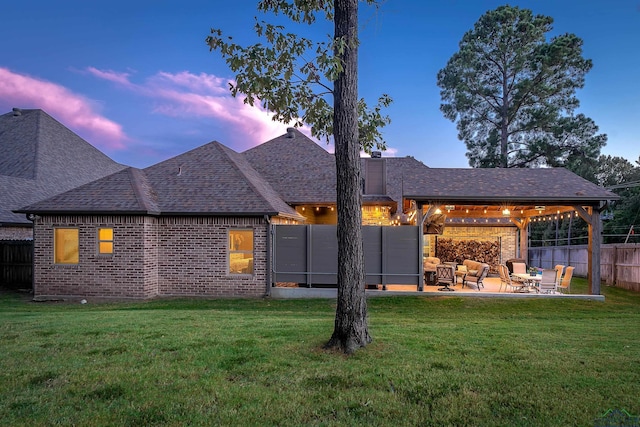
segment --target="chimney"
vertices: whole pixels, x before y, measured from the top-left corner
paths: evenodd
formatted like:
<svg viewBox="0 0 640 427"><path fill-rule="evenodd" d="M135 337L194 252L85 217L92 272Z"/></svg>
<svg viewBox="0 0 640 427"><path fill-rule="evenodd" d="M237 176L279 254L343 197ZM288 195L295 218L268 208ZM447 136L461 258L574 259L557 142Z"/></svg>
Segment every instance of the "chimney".
<svg viewBox="0 0 640 427"><path fill-rule="evenodd" d="M293 139L294 137L295 139L295 128L291 127L287 128L287 138Z"/></svg>
<svg viewBox="0 0 640 427"><path fill-rule="evenodd" d="M15 107L11 110L13 111L13 116L21 116L22 112L20 108Z"/></svg>

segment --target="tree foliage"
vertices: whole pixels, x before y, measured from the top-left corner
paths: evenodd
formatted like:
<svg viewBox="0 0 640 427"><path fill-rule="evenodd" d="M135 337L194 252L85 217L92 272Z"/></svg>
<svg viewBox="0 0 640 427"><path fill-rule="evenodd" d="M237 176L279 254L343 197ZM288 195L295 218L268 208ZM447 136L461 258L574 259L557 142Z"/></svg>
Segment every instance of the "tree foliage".
<svg viewBox="0 0 640 427"><path fill-rule="evenodd" d="M634 164L622 157L601 155L599 159L596 176L598 184L607 187L620 196L619 200L612 202L604 216L605 221L603 227L604 243L620 243L626 240L632 225L637 233L629 237L628 242L636 244L639 240L636 236L640 235L640 159Z"/></svg>
<svg viewBox="0 0 640 427"><path fill-rule="evenodd" d="M284 25L278 25L256 18L254 28L257 37L263 41L249 46L241 46L233 41L233 37L225 36L221 29L211 28L211 34L205 39L211 50L218 50L235 76L235 81L229 84L233 96L244 95L244 102L252 106L258 101L273 114L273 120L292 124L297 127L306 123L311 126L312 136L328 140L333 134L333 83L344 69L341 57L345 50L358 44L358 40L348 40L344 37L328 37L324 41L313 40L288 31ZM258 3L258 11L265 13L282 14L294 24L312 25L320 18L334 20L333 2L322 0L308 0L291 2L284 0L263 0ZM383 150L387 147L380 130L390 122L389 117L383 114L383 109L393 101L387 94L382 94L374 107L369 107L363 98L358 99L359 141L363 150L369 152L375 148Z"/></svg>
<svg viewBox="0 0 640 427"><path fill-rule="evenodd" d="M475 24L473 29L465 33L459 45L459 51L452 56L437 76L442 98L441 110L445 117L457 123L459 138L467 145L469 164L474 167L501 167L566 166L570 164L579 169L580 163L595 161L606 141L606 135L597 134L598 129L593 120L581 114L573 115L580 103L575 95L576 90L583 87L586 74L592 66L592 61L582 58L582 40L573 34L564 34L547 41L545 36L552 28L552 17L535 15L529 10L506 5L485 13Z"/></svg>
<svg viewBox="0 0 640 427"><path fill-rule="evenodd" d="M253 105L258 100L274 114L274 120L299 126L305 123L310 125L314 136L334 139L337 177L338 293L334 331L326 346L351 353L371 342L367 322L367 307L364 286L364 251L362 245L362 234L360 149L386 148L379 129L389 123L389 118L381 112L392 100L383 94L375 107L369 108L363 99L358 98L357 71L358 35L358 0L294 0L261 0L257 6L260 11L282 14L294 23L312 25L321 16L334 22L334 35L325 41L315 41L286 30L284 26L257 20L254 27L257 36L265 42L244 47L237 44L218 29L213 29L206 41L211 50L218 50L237 77L230 87L232 95L245 94L244 102Z"/></svg>

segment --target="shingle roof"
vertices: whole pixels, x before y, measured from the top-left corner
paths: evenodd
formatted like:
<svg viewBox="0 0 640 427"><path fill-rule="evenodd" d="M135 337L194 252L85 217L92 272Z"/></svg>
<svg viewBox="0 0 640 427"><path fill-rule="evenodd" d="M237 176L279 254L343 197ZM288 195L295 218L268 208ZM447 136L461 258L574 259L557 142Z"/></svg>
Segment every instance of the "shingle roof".
<svg viewBox="0 0 640 427"><path fill-rule="evenodd" d="M24 215L11 211L113 173L126 167L115 162L40 109L26 110L16 110L0 116L0 223L31 225Z"/></svg>
<svg viewBox="0 0 640 427"><path fill-rule="evenodd" d="M153 210L155 198L145 183L147 179L142 170L132 168L126 169L36 203L20 210L35 213L51 213L72 212L76 214L103 213L134 213L143 214Z"/></svg>
<svg viewBox="0 0 640 427"><path fill-rule="evenodd" d="M421 162L412 157L385 157L386 167L386 190L387 194L401 205L405 192L406 186L414 180L414 177L423 175L429 168Z"/></svg>
<svg viewBox="0 0 640 427"><path fill-rule="evenodd" d="M251 166L242 155L215 141L190 151L144 170L158 195L159 205L163 213L272 214L280 214L299 217L297 213L280 198L277 193Z"/></svg>
<svg viewBox="0 0 640 427"><path fill-rule="evenodd" d="M37 213L96 213L195 215L279 215L301 219L300 215L282 200L274 190L251 167L243 156L217 142L211 142L195 149L142 170L130 168L38 203L23 208L22 211Z"/></svg>
<svg viewBox="0 0 640 427"><path fill-rule="evenodd" d="M294 129L289 129L286 134L259 145L242 153L255 170L262 175L288 204L323 203L336 203L336 180L335 157L299 131Z"/></svg>
<svg viewBox="0 0 640 427"><path fill-rule="evenodd" d="M334 156L298 131L291 129L288 133L242 153L238 153L217 142L210 143L142 170L130 168L39 203L23 208L23 212L132 213L187 215L279 215L302 218L290 205L312 203L334 203L336 199L336 180ZM389 197L399 203L405 198L421 201L435 200L442 201L497 203L508 201L539 203L561 202L570 203L591 203L618 198L615 194L584 179L563 168L527 169L463 169L429 168L412 157L386 158L386 196L367 200L371 202L390 202Z"/></svg>
<svg viewBox="0 0 640 427"><path fill-rule="evenodd" d="M618 199L617 195L563 168L497 168L479 169L427 168L404 182L404 197L420 200L480 201L487 202L513 201L543 203L548 202L593 202Z"/></svg>

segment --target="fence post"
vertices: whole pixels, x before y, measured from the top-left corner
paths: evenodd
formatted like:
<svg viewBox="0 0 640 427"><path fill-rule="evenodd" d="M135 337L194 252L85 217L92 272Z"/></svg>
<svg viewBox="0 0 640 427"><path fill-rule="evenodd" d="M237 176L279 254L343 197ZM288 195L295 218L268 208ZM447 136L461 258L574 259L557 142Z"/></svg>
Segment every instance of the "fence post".
<svg viewBox="0 0 640 427"><path fill-rule="evenodd" d="M613 245L613 252L611 264L611 285L614 286L617 284L617 267L616 269L617 261L618 249L617 245Z"/></svg>

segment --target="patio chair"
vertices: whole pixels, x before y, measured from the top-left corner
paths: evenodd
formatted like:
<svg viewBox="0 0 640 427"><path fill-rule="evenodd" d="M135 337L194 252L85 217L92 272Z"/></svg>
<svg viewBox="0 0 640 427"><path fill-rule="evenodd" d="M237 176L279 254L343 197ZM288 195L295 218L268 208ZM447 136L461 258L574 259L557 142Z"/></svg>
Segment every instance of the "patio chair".
<svg viewBox="0 0 640 427"><path fill-rule="evenodd" d="M447 265L441 264L436 266L436 285L444 284L445 285L437 290L442 291L455 291L448 286L455 284L455 269L453 265Z"/></svg>
<svg viewBox="0 0 640 427"><path fill-rule="evenodd" d="M543 269L542 274L541 280L538 284L538 288L539 292L547 294L556 293L557 286L556 281L556 271L549 269Z"/></svg>
<svg viewBox="0 0 640 427"><path fill-rule="evenodd" d="M570 286L574 268L576 268L572 266L567 266L566 268L563 276L560 283L557 288L560 292L565 293L570 293Z"/></svg>
<svg viewBox="0 0 640 427"><path fill-rule="evenodd" d="M508 267L501 263L498 267L498 271L500 276L501 282L500 288L499 289L499 293L502 289L504 284L505 291L511 289L515 292L522 289L523 285L520 281L516 284L512 281Z"/></svg>
<svg viewBox="0 0 640 427"><path fill-rule="evenodd" d="M489 270L489 265L485 263L482 263L481 268L477 274L475 275L470 274L466 274L463 278L462 283L462 289L466 285L473 283L475 284L478 291L480 291L481 286L484 288L483 280L487 277Z"/></svg>
<svg viewBox="0 0 640 427"><path fill-rule="evenodd" d="M564 269L564 265L560 265L560 264L555 266L556 276L556 285L559 286L561 281L562 276Z"/></svg>
<svg viewBox="0 0 640 427"><path fill-rule="evenodd" d="M512 265L512 273L515 274L527 274L527 266L525 263L519 262L513 262ZM511 280L515 282L525 282L525 280L519 277L515 276L510 276Z"/></svg>

